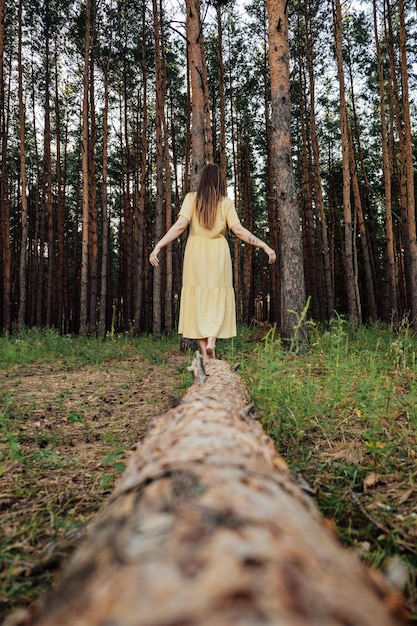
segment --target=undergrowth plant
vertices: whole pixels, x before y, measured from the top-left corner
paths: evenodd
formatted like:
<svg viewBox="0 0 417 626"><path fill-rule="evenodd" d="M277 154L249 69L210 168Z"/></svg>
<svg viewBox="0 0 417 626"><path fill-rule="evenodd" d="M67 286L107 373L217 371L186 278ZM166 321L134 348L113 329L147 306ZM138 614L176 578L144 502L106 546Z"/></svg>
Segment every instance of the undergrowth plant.
<svg viewBox="0 0 417 626"><path fill-rule="evenodd" d="M417 467L417 368L416 363L417 339L408 326L392 328L379 324L358 326L340 317L336 317L325 327L309 325L310 344L309 351L296 353L284 350L276 328L272 327L249 355L242 359L241 373L247 383L252 399L261 411L263 427L271 436L292 470L301 474L308 482L323 513L334 521L343 540L363 551L368 562L379 566L395 556L401 557L409 571L409 594L415 606L417 581L414 577L417 566L417 491L416 487Z"/></svg>

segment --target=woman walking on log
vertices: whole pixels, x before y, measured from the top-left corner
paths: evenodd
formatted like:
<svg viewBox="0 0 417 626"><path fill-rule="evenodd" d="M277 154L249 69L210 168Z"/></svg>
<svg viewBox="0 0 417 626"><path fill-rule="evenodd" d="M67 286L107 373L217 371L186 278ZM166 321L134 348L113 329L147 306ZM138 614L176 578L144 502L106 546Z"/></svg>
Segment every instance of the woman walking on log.
<svg viewBox="0 0 417 626"><path fill-rule="evenodd" d="M180 236L190 224L190 229L184 255L182 288L178 331L186 338L198 340L202 354L203 360L215 358L215 347L217 338L228 338L236 335L235 297L232 280L232 266L229 246L225 236L227 226L240 240L265 250L270 264L276 261L275 251L241 225L232 201L227 195L225 180L219 167L214 164L208 164L203 169L196 192L188 193L184 199L178 219L157 244L150 255L150 263L156 267L159 263L159 251Z"/></svg>

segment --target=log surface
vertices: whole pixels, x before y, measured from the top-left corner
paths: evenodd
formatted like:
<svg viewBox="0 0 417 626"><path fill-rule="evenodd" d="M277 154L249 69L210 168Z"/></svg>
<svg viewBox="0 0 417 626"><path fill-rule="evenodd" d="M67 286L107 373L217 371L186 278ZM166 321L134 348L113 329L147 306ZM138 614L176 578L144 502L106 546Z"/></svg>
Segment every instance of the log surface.
<svg viewBox="0 0 417 626"><path fill-rule="evenodd" d="M392 626L402 624L400 599L383 580L362 565L355 553L342 547L324 521L313 503L294 482L286 464L258 422L248 414L249 396L243 381L226 363L216 360L207 366L208 378L203 385L192 385L179 405L155 418L146 437L130 458L128 466L104 510L93 525L86 540L75 554L56 589L47 600L39 616L32 622L38 626L219 626L237 625L316 626Z"/></svg>

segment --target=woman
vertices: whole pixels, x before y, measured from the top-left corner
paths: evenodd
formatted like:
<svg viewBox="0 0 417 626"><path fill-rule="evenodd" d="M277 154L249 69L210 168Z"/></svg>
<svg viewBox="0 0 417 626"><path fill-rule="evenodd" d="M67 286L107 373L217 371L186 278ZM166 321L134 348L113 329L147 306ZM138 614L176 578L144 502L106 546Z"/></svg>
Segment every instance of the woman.
<svg viewBox="0 0 417 626"><path fill-rule="evenodd" d="M268 256L269 263L274 263L276 259L275 251L241 225L232 201L227 197L225 180L219 167L213 163L205 166L202 172L197 191L187 194L176 222L156 245L150 256L150 263L154 266L158 266L159 262L158 256L161 249L180 236L189 224L190 229L185 251L183 269L183 279L178 330L184 337L198 340L204 361L215 357L216 338L228 338L236 335L235 296L232 281L232 266L229 246L225 236L227 227L241 240L254 246L262 248Z"/></svg>

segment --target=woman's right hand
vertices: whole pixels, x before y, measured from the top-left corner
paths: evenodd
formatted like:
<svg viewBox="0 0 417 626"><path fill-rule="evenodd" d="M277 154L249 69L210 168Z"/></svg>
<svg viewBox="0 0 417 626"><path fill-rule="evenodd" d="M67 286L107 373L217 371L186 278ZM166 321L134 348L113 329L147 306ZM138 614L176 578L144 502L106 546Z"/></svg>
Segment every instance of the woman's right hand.
<svg viewBox="0 0 417 626"><path fill-rule="evenodd" d="M155 247L151 253L149 259L152 266L156 267L159 265L159 261L158 256L160 250L159 250L158 246L155 246Z"/></svg>

